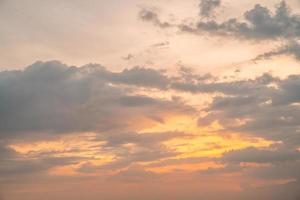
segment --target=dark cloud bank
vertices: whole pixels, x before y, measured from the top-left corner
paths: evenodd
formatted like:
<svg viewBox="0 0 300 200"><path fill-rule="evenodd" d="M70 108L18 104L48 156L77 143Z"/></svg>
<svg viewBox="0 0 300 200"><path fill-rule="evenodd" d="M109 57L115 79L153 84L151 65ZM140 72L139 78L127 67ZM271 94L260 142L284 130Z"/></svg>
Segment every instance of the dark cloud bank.
<svg viewBox="0 0 300 200"><path fill-rule="evenodd" d="M117 73L109 71L100 65L92 64L81 67L68 66L58 61L49 62L37 62L23 70L0 72L0 133L1 161L0 173L4 179L11 175L44 171L54 166L71 164L84 158L71 158L65 159L53 158L55 152L41 156L39 160L34 159L22 161L22 157L7 146L11 142L37 138L46 140L50 137L58 137L68 134L79 134L83 132L94 132L98 134L96 140L107 142L104 151L111 151L119 148L119 159L107 166L111 168L125 167L134 162L155 160L175 155L175 152L170 151L160 143L178 137L185 137L184 133L171 133L141 134L136 132L135 126L144 121L148 123L155 122L163 123L166 113L191 113L195 112L192 108L177 100L169 100L154 98L147 96L134 94L138 88L154 88L164 90L168 87L168 77L159 71L137 67ZM132 143L143 149L138 152L131 153L122 145Z"/></svg>
<svg viewBox="0 0 300 200"><path fill-rule="evenodd" d="M0 111L1 164L0 171L3 181L26 174L41 172L55 166L76 163L80 158L54 158L50 155L45 155L38 160L24 162L18 158L17 154L7 147L8 143L31 134L44 134L57 135L92 131L98 133L97 140L106 141L105 149L109 151L116 149L122 149L118 154L119 159L105 166L100 170L113 169L120 169L138 162L154 161L158 159L172 157L178 153L169 150L161 143L173 138L184 137L190 137L185 133L162 133L153 135L136 133L131 124L135 124L136 116L161 123L164 121L165 113L195 113L197 111L176 98L169 100L154 98L134 93L140 88L164 91L170 90L195 94L207 93L215 95L209 106L203 109L208 115L199 118L199 126L204 126L217 121L224 127L223 132L231 131L246 135L250 135L278 142L268 149L258 149L252 148L225 153L217 162L225 163L225 168L210 170L201 173L222 175L239 171L245 176L266 180L293 180L288 184L284 184L276 191L289 192L289 199L294 200L300 191L293 189L298 187L300 176L299 172L300 162L299 156L300 138L299 130L300 124L300 75L293 75L283 79L268 74L264 74L254 79L235 81L223 81L211 75L197 75L188 70L184 69L176 76L168 76L164 73L156 70L138 67L117 72L112 72L100 65L93 64L80 67L68 66L57 61L49 62L38 62L22 70L12 71L4 71L0 73ZM123 144L133 143L143 150L136 152L131 152ZM265 167L247 167L241 163L269 164ZM84 172L98 171L91 164L80 169ZM122 179L133 171L121 172ZM152 177L151 173L145 172L146 175ZM184 160L180 162L195 162ZM139 167L139 173L144 173Z"/></svg>

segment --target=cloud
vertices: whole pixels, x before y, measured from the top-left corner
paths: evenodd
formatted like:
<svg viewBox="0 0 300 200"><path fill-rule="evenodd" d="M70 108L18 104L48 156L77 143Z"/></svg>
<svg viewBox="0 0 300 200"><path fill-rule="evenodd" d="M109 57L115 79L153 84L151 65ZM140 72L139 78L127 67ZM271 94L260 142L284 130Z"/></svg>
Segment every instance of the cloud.
<svg viewBox="0 0 300 200"><path fill-rule="evenodd" d="M202 175L220 175L238 173L242 172L243 168L242 166L234 164L228 164L223 167L213 168L209 168L205 170L201 170L200 173Z"/></svg>
<svg viewBox="0 0 300 200"><path fill-rule="evenodd" d="M235 132L245 136L254 136L279 143L266 149L259 149L251 147L244 149L227 152L217 161L226 166L223 167L210 169L201 171L201 174L206 175L242 174L245 179L252 177L263 180L270 179L273 181L292 180L299 181L299 174L296 169L299 165L300 154L298 149L300 145L299 126L300 108L299 110L300 97L298 92L300 81L299 75L292 75L281 79L270 74L264 74L253 79L243 80L224 81L216 79L212 77L208 79L197 79L197 75L192 78L177 80L172 83L172 88L176 90L188 92L196 94L203 93L213 94L212 101L203 111L208 115L199 118L199 126L207 126L217 121L222 127L220 131L222 134ZM292 194L297 194L294 190ZM242 164L247 163L247 165Z"/></svg>
<svg viewBox="0 0 300 200"><path fill-rule="evenodd" d="M161 21L157 13L154 11L153 10L144 8L145 9L142 9L139 13L139 18L144 21L153 23L154 25L159 27L162 28L169 28L173 26L171 23L167 22L165 22Z"/></svg>
<svg viewBox="0 0 300 200"><path fill-rule="evenodd" d="M64 166L68 165L75 164L84 160L84 158L78 157L55 157L52 155L47 156L49 157L36 158L28 159L20 157L19 158L17 154L13 157L8 158L7 156L6 159L1 161L0 172L1 177L0 179L0 183L5 183L6 181L13 180L19 180L25 177L27 177L43 173L45 175L47 171L48 170L54 167L60 166Z"/></svg>
<svg viewBox="0 0 300 200"><path fill-rule="evenodd" d="M122 57L122 58L127 61L132 59L133 57L134 59L134 55L130 54L126 55L128 56Z"/></svg>
<svg viewBox="0 0 300 200"><path fill-rule="evenodd" d="M99 135L98 140L102 140L106 142L103 151L108 152L118 150L115 155L116 157L113 161L104 165L100 167L94 166L94 170L110 169L108 170L124 168L137 163L144 162L157 161L178 155L179 153L174 150L167 148L163 143L170 140L178 138L186 138L191 136L187 134L178 132L171 132L141 133L137 133L129 132L131 133L121 132L114 132L116 133L103 134Z"/></svg>
<svg viewBox="0 0 300 200"><path fill-rule="evenodd" d="M200 16L208 18L213 16L215 9L221 5L221 0L201 0L199 7L200 7Z"/></svg>
<svg viewBox="0 0 300 200"><path fill-rule="evenodd" d="M300 160L300 152L296 150L285 150L281 149L277 150L270 150L258 149L251 147L250 148L234 151L229 152L225 153L222 157L222 160L226 162L241 163L272 163L287 162L291 162L295 161Z"/></svg>
<svg viewBox="0 0 300 200"><path fill-rule="evenodd" d="M214 20L206 21L199 21L195 27L184 25L182 27L182 31L189 32L206 32L218 35L232 36L241 38L245 39L258 40L287 39L298 38L300 35L300 18L296 15L291 12L288 7L284 0L277 7L275 12L273 13L267 8L257 3L252 9L245 12L243 16L244 16L244 21L234 18L229 19L220 23Z"/></svg>
<svg viewBox="0 0 300 200"><path fill-rule="evenodd" d="M268 79L276 82L260 82L262 77L256 79L243 82L220 83L215 86L216 91L227 94L227 96L216 96L208 109L209 114L205 117L200 119L199 121L212 121L217 119L224 127L232 131L244 132L268 139L283 142L290 145L300 145L296 141L299 136L297 131L299 123L296 121L300 114L298 106L294 103L299 103L299 97L296 95L299 76L291 76L286 79L280 81L275 78ZM273 83L277 87L270 87Z"/></svg>
<svg viewBox="0 0 300 200"><path fill-rule="evenodd" d="M294 182L299 181L300 177L300 174L298 170L296 170L300 167L300 163L299 160L295 162L287 162L274 164L268 167L254 168L248 171L245 175L251 177L258 178L264 180L293 180Z"/></svg>
<svg viewBox="0 0 300 200"><path fill-rule="evenodd" d="M51 131L56 132L64 132L101 131L115 129L128 126L129 121L137 116L150 119L154 117L163 118L163 113L172 110L176 112L185 107L178 105L179 102L170 103L166 100L153 98L141 95L134 95L135 88L166 88L168 84L168 78L160 72L155 70L136 67L129 70L127 69L121 72L111 72L99 65L87 65L80 68L67 66L57 61L49 62L38 62L21 71L6 71L0 73L0 103L1 117L0 127L1 137L16 132L47 132ZM151 110L151 118L149 115L149 110Z"/></svg>
<svg viewBox="0 0 300 200"><path fill-rule="evenodd" d="M191 33L207 33L216 35L237 37L242 39L257 40L263 40L284 39L289 40L299 38L300 34L300 17L292 12L284 0L276 8L274 13L268 8L261 5L257 4L251 9L247 11L243 14L243 19L233 18L220 22L212 19L208 20L200 20L194 25L186 24L176 25L181 31ZM140 12L140 18L162 28L166 28L172 26L169 22L161 22L157 13L145 9ZM202 0L200 4L200 15L204 17L210 17L213 13L214 9L221 5L219 0Z"/></svg>
<svg viewBox="0 0 300 200"><path fill-rule="evenodd" d="M174 138L181 137L181 138L187 136L186 134L178 132L163 132L161 133L117 133L106 135L108 136L104 139L107 141L107 146L117 146L125 144L131 143L139 145L143 147L150 147L161 142L169 140Z"/></svg>
<svg viewBox="0 0 300 200"><path fill-rule="evenodd" d="M161 48L168 47L170 44L170 42L166 41L165 42L161 42L157 43L151 45L151 47L157 48Z"/></svg>
<svg viewBox="0 0 300 200"><path fill-rule="evenodd" d="M264 53L260 55L259 55L255 58L252 60L255 61L265 59L270 59L277 56L284 55L288 55L293 57L298 60L300 60L300 46L298 42L296 41L291 41L287 44L283 45L280 47L272 51Z"/></svg>
<svg viewBox="0 0 300 200"><path fill-rule="evenodd" d="M256 40L260 41L265 40L269 41L272 40L277 40L281 41L285 44L275 50L261 54L253 59L255 61L262 59L266 59L281 55L290 55L294 57L298 60L300 59L299 50L299 45L297 41L300 36L300 18L298 14L293 13L285 1L281 1L276 7L274 13L268 8L257 3L253 8L245 12L242 19L236 18L231 18L223 21L212 19L215 9L221 5L221 0L202 0L199 5L200 9L199 13L202 18L200 20L196 19L197 22L188 24L184 23L178 24L173 24L166 22L161 22L157 13L149 10L142 10L141 13L145 13L145 17L140 17L145 21L151 22L155 25L162 28L175 27L182 32L194 34L202 34L207 33L210 35L231 37L235 39L250 40Z"/></svg>
<svg viewBox="0 0 300 200"><path fill-rule="evenodd" d="M300 183L298 182L290 182L286 184L278 184L261 187L252 187L245 189L244 195L242 195L241 199L245 199L250 200L255 198L256 199L262 200L266 199L279 200L283 199L294 200L299 199L300 195L300 193L298 189Z"/></svg>
<svg viewBox="0 0 300 200"><path fill-rule="evenodd" d="M168 79L164 74L159 71L158 71L148 68L135 67L129 70L127 69L124 70L120 73L108 73L106 77L108 81L112 81L112 82L125 84L137 86L142 87L161 88L166 88L168 84Z"/></svg>
<svg viewBox="0 0 300 200"><path fill-rule="evenodd" d="M116 174L115 180L137 182L151 180L157 176L148 169L181 165L195 165L207 162L224 165L223 167L210 168L197 173L199 177L211 177L239 175L247 180L252 179L258 180L263 179L272 181L289 180L299 181L299 173L295 170L299 165L299 154L300 138L298 132L300 112L299 106L300 100L299 92L300 80L299 74L283 78L279 78L267 73L252 79L236 80L223 80L210 74L200 75L187 68L182 68L176 75L168 75L164 72L140 67L136 67L118 72L113 72L100 65L91 64L80 67L69 66L57 61L38 62L22 70L0 72L0 130L1 144L0 173L6 174L3 182L13 178L36 174L42 174L56 167L64 167L70 165L76 165L73 170L77 173L88 176L97 173L102 173L108 175L108 171ZM199 114L198 125L204 128L214 122L218 122L221 128L212 133L220 136L227 133L233 133L252 138L260 138L277 142L271 146L263 149L250 147L224 153L220 158L202 157L180 157L183 153L169 146L165 142L178 138L192 140L195 136L179 131L145 131L145 127L151 128L151 123L163 125L168 116L196 114L196 109L175 98L160 98L138 93L145 90L150 91L200 94L207 93L212 100L207 104L202 106ZM56 151L47 151L27 154L28 158L15 151L10 144L20 141L27 136L48 134L60 137L79 134L92 131L95 135L89 140L88 148L93 148L93 153L89 152L87 157L75 156L58 156L60 152ZM67 153L80 151L80 148L71 148ZM141 168L132 168L132 166L144 166ZM176 170L169 173L177 174ZM104 157L108 155L107 162Z"/></svg>
<svg viewBox="0 0 300 200"><path fill-rule="evenodd" d="M218 160L225 167L213 168L201 171L201 175L215 175L220 176L234 174L241 174L243 179L254 178L263 181L269 180L272 183L286 181L293 181L294 183L289 185L281 183L278 187L282 192L299 184L299 172L295 169L299 168L300 153L299 152L300 141L299 132L299 122L300 112L299 105L300 101L299 90L300 79L299 75L292 75L281 79L270 74L265 74L254 79L226 81L210 79L209 80L183 79L172 84L172 88L178 90L197 94L200 93L207 93L214 94L212 102L203 110L207 115L199 118L199 126L207 126L217 121L221 126L220 132L223 134L235 132L245 136L253 136L277 142L277 144L264 149L259 149L252 147L228 152L222 155ZM291 196L299 194L296 190L292 190ZM265 195L266 189L259 191ZM245 190L245 195L249 192ZM290 196L289 199L294 199Z"/></svg>
<svg viewBox="0 0 300 200"><path fill-rule="evenodd" d="M299 124L297 120L300 114L297 104L300 100L298 95L299 75L291 76L285 79L280 79L269 74L265 74L254 79L222 82L210 75L200 76L186 70L177 77L169 77L159 71L137 67L119 72L111 72L99 65L87 65L80 68L67 66L59 62L36 63L22 71L9 71L0 73L0 88L1 92L0 101L1 118L0 127L2 138L14 137L19 132L52 132L56 134L92 131L102 133L98 138L107 141L108 145L116 146L128 143L133 143L147 146L153 141L159 142L176 137L183 137L184 135L173 133L164 133L153 135L145 135L137 133L134 127L137 116L146 120L163 123L165 113L180 113L195 112L192 108L179 101L153 98L148 96L133 94L139 88L157 88L163 90L171 89L183 92L199 93L224 94L215 96L209 106L203 110L207 112L206 116L199 118L199 125L209 124L217 120L226 130L245 133L271 140L280 141L293 148L299 145L297 130Z"/></svg>
<svg viewBox="0 0 300 200"><path fill-rule="evenodd" d="M172 82L172 88L176 90L194 93L206 93L215 94L212 103L204 110L209 114L199 119L199 126L217 121L227 130L235 132L241 132L246 134L250 134L270 140L281 141L288 145L295 146L299 145L299 135L297 130L299 125L298 118L300 114L299 106L298 106L300 98L298 94L299 82L299 75L290 76L284 79L280 79L269 74L265 74L254 79L234 81L203 81L194 79L177 81ZM218 95L219 92L223 95Z"/></svg>
<svg viewBox="0 0 300 200"><path fill-rule="evenodd" d="M250 93L258 92L266 88L266 85L280 81L278 78L274 77L267 73L266 73L261 76L253 80L242 80L238 81L226 82L216 81L219 79L210 75L198 76L187 76L190 78L185 78L185 73L183 79L185 80L173 81L171 85L172 88L181 91L185 91L195 93L213 93L220 92L228 95L231 94L238 94L243 95ZM270 91L273 89L269 89Z"/></svg>
<svg viewBox="0 0 300 200"><path fill-rule="evenodd" d="M137 165L132 165L134 166L131 166L127 169L126 170L122 170L116 174L111 177L110 176L110 180L116 181L120 181L128 183L140 183L146 181L152 180L153 179L158 178L162 175L149 171L148 171L141 166Z"/></svg>
<svg viewBox="0 0 300 200"><path fill-rule="evenodd" d="M165 158L169 158L179 154L176 151L167 147L164 142L177 138L185 138L187 134L179 132L140 132L140 130L158 123L163 123L168 115L195 113L193 108L175 99L156 98L138 94L139 90L167 90L171 80L164 72L146 68L136 67L118 72L112 72L97 64L91 64L80 67L69 66L58 61L50 61L48 62L37 62L21 70L0 72L0 146L1 152L0 165L0 174L4 176L2 182L42 174L46 177L48 171L58 167L67 167L96 159L97 154L105 156L114 156L110 162L105 162L100 166L91 164L80 167L74 171L85 174L95 171L120 170L134 164L159 160ZM21 143L30 145L34 148L45 144L51 136L58 140L66 136L75 137L87 132L91 132L96 135L88 139L88 146L79 142L79 147L73 146L65 149L49 150L38 149L25 155L14 150L11 144ZM87 147L89 151L83 150Z"/></svg>

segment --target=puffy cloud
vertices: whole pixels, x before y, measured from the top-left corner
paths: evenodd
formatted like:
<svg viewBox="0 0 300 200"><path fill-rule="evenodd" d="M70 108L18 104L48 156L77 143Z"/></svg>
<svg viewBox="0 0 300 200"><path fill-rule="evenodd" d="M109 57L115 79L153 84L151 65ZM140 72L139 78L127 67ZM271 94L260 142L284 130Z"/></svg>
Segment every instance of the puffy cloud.
<svg viewBox="0 0 300 200"><path fill-rule="evenodd" d="M139 117L152 118L156 116L161 119L162 112L171 110L181 112L180 109L185 109L183 105L181 107L177 102L171 103L166 100L158 99L134 94L134 87L167 88L168 78L158 71L137 67L117 73L110 72L100 65L88 65L80 68L74 67L69 67L57 61L43 63L39 62L34 64L21 71L6 71L0 73L0 104L1 116L0 128L1 136L6 135L10 132L27 132L48 131L61 132L100 131L114 129L128 126L128 121L135 118L139 112ZM148 114L151 109L151 116Z"/></svg>
<svg viewBox="0 0 300 200"><path fill-rule="evenodd" d="M116 73L108 74L108 78L107 76L108 81L112 81L112 82L125 84L138 86L141 87L147 87L160 88L162 89L167 87L168 83L168 78L160 72L149 68L145 68L135 67L131 69L130 70L126 69L120 73Z"/></svg>
<svg viewBox="0 0 300 200"><path fill-rule="evenodd" d="M215 9L221 5L221 0L201 0L199 7L200 5L200 16L205 17L211 17L214 13Z"/></svg>
<svg viewBox="0 0 300 200"><path fill-rule="evenodd" d="M257 60L269 58L280 55L290 55L299 60L299 45L297 41L300 36L300 17L296 14L294 14L285 1L280 2L276 7L275 11L273 12L268 8L257 3L253 8L247 11L243 15L243 19L236 18L232 18L222 21L211 19L216 8L220 6L221 2L220 0L202 0L200 3L200 15L202 18L195 23L188 24L184 23L178 24L171 24L167 22L161 22L157 13L150 11L146 12L144 9L141 13L147 13L144 18L140 17L145 21L152 22L153 24L162 28L173 27L177 27L182 32L196 34L208 33L211 35L222 36L226 36L234 38L249 40L279 40L287 43L281 47L269 52L263 53L252 60Z"/></svg>
<svg viewBox="0 0 300 200"><path fill-rule="evenodd" d="M244 18L243 20L236 18L231 18L222 22L219 22L215 20L201 20L197 22L195 26L186 24L176 25L181 31L185 32L196 33L207 32L211 34L231 36L247 39L261 40L282 39L292 39L299 38L300 34L300 20L299 16L291 12L284 0L276 8L274 14L270 9L259 4L257 4L251 9L247 11L243 14ZM139 17L145 21L153 22L153 24L163 28L171 27L171 24L167 22L162 23L159 19L158 14L152 11L146 10L142 10ZM200 4L200 15L206 17L210 16L215 8L219 6L221 2L218 0L202 0Z"/></svg>
<svg viewBox="0 0 300 200"><path fill-rule="evenodd" d="M299 175L295 170L299 165L299 118L300 114L299 105L300 97L298 92L300 83L299 75L295 75L284 78L275 77L270 74L265 74L253 79L225 81L211 75L198 75L187 69L181 69L177 75L167 76L165 72L137 67L119 72L112 72L99 65L92 64L81 67L71 67L56 61L49 62L38 62L22 70L0 72L0 115L1 119L0 126L1 144L0 173L6 174L4 181L12 178L15 171L19 172L15 177L26 174L43 173L56 167L75 165L74 172L84 174L103 173L107 175L108 171L120 172L112 179L116 180L137 182L145 180L150 180L157 175L148 169L180 165L196 165L205 162L215 162L225 167L210 168L201 172L199 177L217 177L224 174L229 176L238 174L247 180L252 178L256 180L265 179L272 181L289 180L299 181ZM248 148L225 153L220 158L198 157L187 157L181 158L181 152L169 147L166 142L175 139L194 138L189 134L176 131L155 132L141 131L137 128L145 119L148 126L149 122L164 123L164 119L168 113L183 114L195 114L195 109L174 98L169 99L155 98L148 95L139 95L138 89L144 90L187 92L194 94L209 93L212 100L207 107L202 107L199 119L199 126L204 126L218 121L222 128L220 135L227 132L234 132L248 137L252 136L275 141L279 144L263 149ZM26 158L9 147L10 142L14 142L30 134L39 134L46 133L60 137L71 133L75 135L84 132L94 132L95 136L89 140L97 143L88 144L88 148L95 147L92 152L87 152L87 157L75 156L58 156L60 152L54 151L41 152L37 151L36 155L28 154ZM104 161L99 164L92 161L99 155L109 155L108 161ZM251 164L268 165L267 167L252 167ZM70 153L81 150L71 148ZM139 165L144 168L131 167ZM250 165L243 166L243 162Z"/></svg>
<svg viewBox="0 0 300 200"><path fill-rule="evenodd" d="M281 55L289 55L298 60L300 59L298 40L300 36L300 17L296 14L294 14L285 1L280 2L276 7L275 11L273 12L268 8L257 3L253 8L247 11L243 15L243 19L235 18L231 18L220 22L219 20L211 19L216 8L220 6L221 2L220 0L201 0L200 5L200 15L202 18L195 23L185 24L187 23L175 24L160 21L159 16L156 12L150 10L144 9L140 12L140 18L145 21L151 22L156 26L163 28L175 27L182 32L196 34L209 33L210 35L223 36L247 40L278 40L283 42L282 46L273 50L274 51L267 52L257 56L252 60L256 61L262 59L266 59Z"/></svg>
<svg viewBox="0 0 300 200"><path fill-rule="evenodd" d="M228 130L238 132L255 135L267 139L277 141L281 141L288 145L297 146L299 143L297 138L299 138L298 129L299 124L297 120L300 114L298 105L299 101L298 89L299 79L299 75L290 76L284 79L280 79L269 74L265 74L254 79L235 81L201 81L193 80L172 82L172 89L194 93L210 93L215 95L211 104L205 110L209 114L199 119L199 124L201 125L217 121ZM219 93L224 95L217 95Z"/></svg>
<svg viewBox="0 0 300 200"><path fill-rule="evenodd" d="M259 40L264 39L268 40L273 39L278 39L282 38L286 39L297 38L300 36L300 18L296 15L291 12L288 7L284 0L277 7L275 12L273 13L266 7L259 4L256 4L253 9L249 10L244 13L244 21L234 18L229 19L220 23L214 20L211 20L207 22L201 21L197 23L196 27L191 27L186 25L182 26L182 31L197 32L207 32L215 34L220 35L234 36L247 39L255 39Z"/></svg>
<svg viewBox="0 0 300 200"><path fill-rule="evenodd" d="M6 174L6 178L12 178L14 173L16 177L24 174L41 173L54 168L77 164L86 160L95 158L96 154L115 155L113 161L104 165L102 169L118 169L126 167L134 163L151 161L174 156L176 152L168 148L162 143L179 137L185 137L185 133L175 132L158 132L152 133L146 132L140 133L138 129L147 127L152 123L163 123L166 116L172 114L185 114L194 112L193 108L179 101L151 97L137 94L138 89L159 89L164 90L168 88L170 79L162 72L151 69L136 67L118 72L107 71L102 65L91 64L80 67L68 66L58 61L49 62L38 62L22 70L0 72L0 135L1 143L0 174ZM87 132L92 132L96 135L89 139L91 144L87 147L92 151L87 151L88 156L81 157L77 151L81 150L74 147L67 150L53 150L45 152L41 150L30 153L26 157L13 149L10 145L17 142L29 143L36 138L37 142L45 142L50 137L75 136ZM83 146L80 148L88 148Z"/></svg>
<svg viewBox="0 0 300 200"><path fill-rule="evenodd" d="M199 119L199 126L204 126L217 121L221 125L223 133L230 132L237 132L246 136L250 135L278 142L278 144L265 149L249 148L227 152L218 161L226 166L218 168L211 168L207 170L203 170L200 174L213 175L220 175L236 173L241 174L242 178L247 179L250 177L264 181L268 180L275 184L276 181L294 181L293 186L282 184L277 187L284 192L288 187L292 188L299 183L299 174L296 169L299 167L300 154L298 150L300 146L299 125L298 119L300 115L299 104L300 99L299 95L299 75L293 75L280 79L269 74L265 74L254 79L238 81L200 81L193 80L178 82L173 84L173 88L194 93L209 93L214 94L211 104L204 110L208 114ZM290 195L300 194L294 189ZM267 195L266 189L260 193ZM294 199L290 196L289 199Z"/></svg>

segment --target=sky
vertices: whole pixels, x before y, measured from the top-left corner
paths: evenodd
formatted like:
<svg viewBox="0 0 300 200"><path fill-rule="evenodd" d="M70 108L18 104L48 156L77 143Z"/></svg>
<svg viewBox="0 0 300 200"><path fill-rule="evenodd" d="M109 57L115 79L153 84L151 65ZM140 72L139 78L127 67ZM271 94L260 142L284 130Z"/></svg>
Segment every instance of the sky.
<svg viewBox="0 0 300 200"><path fill-rule="evenodd" d="M300 0L185 0L71 0L0 0L0 200L63 200L67 199L108 200L225 200L299 200L300 196L300 28Z"/></svg>

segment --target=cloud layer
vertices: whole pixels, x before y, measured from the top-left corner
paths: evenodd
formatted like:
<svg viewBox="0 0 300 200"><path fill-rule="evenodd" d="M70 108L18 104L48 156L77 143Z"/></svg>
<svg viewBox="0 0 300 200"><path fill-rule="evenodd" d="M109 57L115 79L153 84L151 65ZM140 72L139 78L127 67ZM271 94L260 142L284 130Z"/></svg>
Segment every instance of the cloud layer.
<svg viewBox="0 0 300 200"><path fill-rule="evenodd" d="M13 71L4 71L0 73L0 99L1 121L0 125L1 149L0 171L2 183L28 180L28 176L50 178L53 174L61 176L66 171L74 177L99 176L111 183L147 184L155 180L171 181L173 176L183 180L191 175L197 177L197 181L208 179L210 184L216 184L216 190L223 188L214 181L225 176L238 177L232 184L240 188L242 197L238 195L231 198L240 199L250 199L254 190L261 190L256 193L267 199L277 199L267 192L271 189L277 188L278 198L289 193L288 199L293 200L300 194L295 189L299 184L300 177L298 171L300 161L299 110L300 98L299 94L300 76L294 75L284 78L280 78L267 73L253 79L237 80L224 80L209 74L199 75L185 68L173 75L161 71L140 67L136 67L118 72L113 72L100 65L91 64L80 67L68 66L58 61L36 62L23 70ZM175 127L184 121L169 125L168 119L181 116L197 118L198 124L188 123L193 129L179 129ZM182 99L187 93L196 99L200 95L208 95L211 100L199 108ZM244 147L239 147L230 151L220 150L220 154L213 154L213 150L221 149L232 143L233 137L237 137L239 144L248 141ZM208 149L200 148L201 140L207 140L208 137L216 137L204 143ZM171 98L159 97L162 93L174 93ZM198 141L196 150L188 150ZM204 189L212 199L219 199ZM260 144L260 140L268 141L267 145ZM213 141L217 139L224 142L218 144ZM212 151L211 156L204 151ZM224 185L224 178L219 184ZM213 128L217 123L219 128ZM194 197L201 197L200 193ZM180 166L181 172L177 171Z"/></svg>

